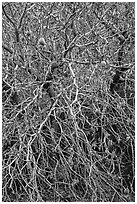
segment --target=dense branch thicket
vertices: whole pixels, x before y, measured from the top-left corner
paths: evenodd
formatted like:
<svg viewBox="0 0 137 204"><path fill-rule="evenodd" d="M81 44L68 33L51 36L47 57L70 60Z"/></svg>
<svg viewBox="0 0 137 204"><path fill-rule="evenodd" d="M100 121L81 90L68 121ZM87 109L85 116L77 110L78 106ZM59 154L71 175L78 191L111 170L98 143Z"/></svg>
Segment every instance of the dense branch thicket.
<svg viewBox="0 0 137 204"><path fill-rule="evenodd" d="M135 109L135 4L130 2L114 3L75 2L27 3L12 3L8 2L2 4L2 71L3 133L3 202L44 202L48 201L65 202L87 201L92 202L127 202L134 201L135 195Z"/></svg>

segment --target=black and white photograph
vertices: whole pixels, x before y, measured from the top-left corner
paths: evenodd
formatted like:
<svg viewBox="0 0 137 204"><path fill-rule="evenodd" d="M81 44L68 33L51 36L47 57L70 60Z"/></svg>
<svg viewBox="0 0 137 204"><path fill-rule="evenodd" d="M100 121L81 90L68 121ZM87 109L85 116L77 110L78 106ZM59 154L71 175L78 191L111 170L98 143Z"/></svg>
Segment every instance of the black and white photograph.
<svg viewBox="0 0 137 204"><path fill-rule="evenodd" d="M1 45L2 53L2 132L2 162L2 202L102 202L135 202L135 2L127 1L110 2L86 1L81 2L51 1L32 2L24 2L18 1L14 2L6 1L1 3L2 21L2 41Z"/></svg>

